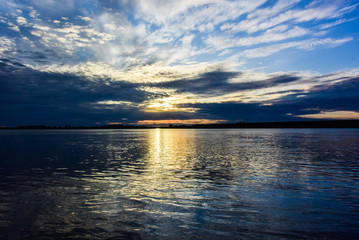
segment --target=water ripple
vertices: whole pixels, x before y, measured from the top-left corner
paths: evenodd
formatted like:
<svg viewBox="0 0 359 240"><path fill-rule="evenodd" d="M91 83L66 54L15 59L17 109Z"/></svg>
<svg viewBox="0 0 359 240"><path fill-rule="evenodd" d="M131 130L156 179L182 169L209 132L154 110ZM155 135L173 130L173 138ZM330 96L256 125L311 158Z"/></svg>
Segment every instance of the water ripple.
<svg viewBox="0 0 359 240"><path fill-rule="evenodd" d="M0 131L0 237L4 239L207 239L251 239L255 238L292 239L322 238L331 239L359 237L359 130L321 129L280 130L268 129L255 130L151 129L147 130L39 131Z"/></svg>

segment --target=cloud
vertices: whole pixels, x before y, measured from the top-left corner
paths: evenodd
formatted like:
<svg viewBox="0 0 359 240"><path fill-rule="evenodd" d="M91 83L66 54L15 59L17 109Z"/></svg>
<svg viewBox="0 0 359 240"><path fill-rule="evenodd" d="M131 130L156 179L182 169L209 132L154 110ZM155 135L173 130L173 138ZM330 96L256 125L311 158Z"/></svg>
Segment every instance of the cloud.
<svg viewBox="0 0 359 240"><path fill-rule="evenodd" d="M252 37L245 37L237 39L238 38L230 38L223 36L209 37L206 43L214 47L218 50L235 47L241 46L245 46L258 45L256 44L275 42L307 35L307 34L311 32L304 28L295 26L294 28L284 32L273 31L272 29L268 30L260 36Z"/></svg>
<svg viewBox="0 0 359 240"><path fill-rule="evenodd" d="M138 0L136 5L138 6L139 11L137 17L139 18L143 18L149 22L154 24L161 25L166 23L174 18L180 14L186 12L190 8L199 6L205 4L209 4L217 2L213 0L203 0L195 1L187 0L172 2L160 0Z"/></svg>
<svg viewBox="0 0 359 240"><path fill-rule="evenodd" d="M11 52L16 45L14 41L11 39L4 36L0 36L0 55L1 57L4 53L6 54L7 52Z"/></svg>
<svg viewBox="0 0 359 240"><path fill-rule="evenodd" d="M80 16L78 17L84 21L89 22L93 21L92 20L90 17L86 16Z"/></svg>
<svg viewBox="0 0 359 240"><path fill-rule="evenodd" d="M35 70L14 62L6 60L2 60L0 66L0 110L3 121L12 117L20 119L31 114L33 118L39 121L56 116L61 120L61 116L72 115L90 115L97 114L104 115L116 112L120 109L125 111L128 110L127 106L120 108L115 108L97 107L104 104L109 98L113 101L119 101L133 105L143 102L147 98L146 93L137 90L137 85L124 82L112 82L104 78L93 81L86 78L70 74L48 73Z"/></svg>
<svg viewBox="0 0 359 240"><path fill-rule="evenodd" d="M157 25L165 25L167 29L172 30L174 28L179 26L181 30L189 29L195 27L199 27L210 24L216 25L228 20L237 18L244 14L253 10L265 3L265 0L255 1L244 0L242 1L229 1L209 0L191 1L187 0L181 1L171 2L160 0L148 0L150 1L141 0L136 2L139 10L137 13L136 17Z"/></svg>
<svg viewBox="0 0 359 240"><path fill-rule="evenodd" d="M196 78L187 80L179 80L168 82L153 84L154 86L163 88L176 89L176 92L181 93L190 93L198 95L200 96L195 98L197 101L208 102L249 101L253 101L251 99L258 102L258 98L263 98L265 94L272 95L273 90L269 89L277 87L280 89L282 85L286 85L301 80L299 76L282 74L280 75L266 75L264 80L258 81L253 81L237 82L232 79L238 79L242 73L238 72L229 72L218 70L216 71L204 73ZM265 93L265 89L269 90L269 93ZM187 99L191 99L194 97L190 97Z"/></svg>
<svg viewBox="0 0 359 240"><path fill-rule="evenodd" d="M107 64L92 62L84 62L86 63L75 64L71 66L55 64L35 67L38 71L57 73L70 73L79 76L83 76L90 79L103 78L107 78L113 81L123 81L133 83L152 84L174 81L180 79L191 79L197 77L199 75L212 70L222 68L224 69L231 68L231 64L227 63L195 63L187 65L164 66L160 63L157 63L137 66L129 69L121 70L115 68Z"/></svg>
<svg viewBox="0 0 359 240"><path fill-rule="evenodd" d="M326 75L317 75L310 73L280 73L272 74L229 71L217 69L206 72L198 72L183 79L187 75L178 75L179 79L165 82L151 83L146 84L133 82L117 81L104 77L90 78L85 75L77 75L65 72L46 72L32 69L22 64L2 58L0 66L0 111L2 115L2 124L9 125L13 122L21 123L20 119L27 119L34 122L56 121L49 118L68 119L77 118L79 122L95 122L108 120L112 122L117 122L123 118L128 118L127 122L136 122L142 119L221 119L254 121L258 119L265 120L289 120L301 115L314 114L320 111L359 111L356 104L359 100L357 94L359 89L358 70L345 71ZM287 113L293 113L290 117Z"/></svg>
<svg viewBox="0 0 359 240"><path fill-rule="evenodd" d="M309 114L297 115L296 117L304 118L317 119L359 119L359 111L320 111L319 113Z"/></svg>
<svg viewBox="0 0 359 240"><path fill-rule="evenodd" d="M284 23L301 23L315 20L316 21L324 19L334 19L354 10L357 5L348 6L343 8L340 4L336 4L335 2L331 4L321 4L317 6L308 4L306 8L302 9L298 7L293 9L288 8L295 6L299 1L278 1L274 6L260 9L249 14L246 19L236 24L226 24L222 26L222 30L228 30L231 32L235 32L244 31L248 33L254 33L263 30L269 29Z"/></svg>
<svg viewBox="0 0 359 240"><path fill-rule="evenodd" d="M56 64L72 66L78 64L92 63L109 66L108 73L114 69L125 71L147 65L160 64L164 67L184 64L205 58L209 54L231 49L222 60L237 61L238 50L233 48L243 47L247 48L254 45L271 45L263 49L267 54L295 46L287 40L315 34L316 25L322 26L320 20L341 18L340 21L345 22L344 15L355 10L356 5L342 4L336 2L331 4L312 4L304 6L296 1L280 1L265 4L266 0L256 1L223 1L213 0L165 2L160 0L142 1L100 1L95 0L81 1L66 0L60 4L53 1L43 0L20 3L12 1L0 7L5 12L4 17L9 28L21 34L14 38L16 47L13 53L17 59L21 58L29 65L36 68L40 65L51 65ZM242 55L251 58L264 56L245 48L246 54ZM308 25L304 27L298 23L312 21L312 26ZM248 34L237 34L238 31L243 31ZM282 45L273 44L280 41ZM212 60L206 62L215 62L219 60ZM346 43L341 41L337 45ZM325 38L316 41L329 39Z"/></svg>
<svg viewBox="0 0 359 240"><path fill-rule="evenodd" d="M8 1L0 4L0 53L1 91L0 102L4 113L10 113L3 119L15 119L31 113L33 119L63 113L84 119L92 113L117 123L124 116L134 122L140 119L221 119L232 118L221 110L221 106L232 112L241 109L246 113L259 116L261 109L271 109L287 120L286 112L295 115L315 114L306 110L290 111L290 107L297 109L312 109L318 105L321 111L356 111L355 106L348 101L357 99L351 90L345 88L349 83L356 87L355 77L359 75L357 70L326 74L314 73L318 69L314 66L311 73L290 71L298 69L295 65L277 72L260 72L261 62L252 59L266 57L275 63L275 53L290 49L300 58L305 51L341 46L348 52L346 43L356 40L356 35L346 30L347 23L356 21L355 12L357 4L340 1L257 1L249 0L239 1L219 0L181 1L143 0L129 1L125 0L109 1L88 0L84 1L65 0L60 3L52 0ZM326 66L327 62L317 62L318 67ZM231 113L240 119L245 117L239 113ZM333 99L341 99L341 103L335 103ZM292 105L280 109L287 103ZM331 72L328 66L324 72ZM347 109L342 106L345 101Z"/></svg>
<svg viewBox="0 0 359 240"><path fill-rule="evenodd" d="M321 25L320 28L321 29L326 29L331 28L338 25L349 22L356 20L358 18L352 18L348 19L341 19L337 20L334 22L329 23Z"/></svg>
<svg viewBox="0 0 359 240"><path fill-rule="evenodd" d="M16 20L19 25L26 25L27 23L27 22L26 18L20 16L19 18L18 16Z"/></svg>
<svg viewBox="0 0 359 240"><path fill-rule="evenodd" d="M269 56L273 54L289 48L295 48L308 50L312 50L316 47L320 46L331 47L335 47L341 45L345 43L353 40L353 38L351 37L346 37L348 38L338 39L327 38L323 39L312 39L300 41L295 41L286 43L278 44L262 47L251 49L246 50L242 53L238 54L237 57L242 56L244 56L248 58L256 58L265 57Z"/></svg>
<svg viewBox="0 0 359 240"><path fill-rule="evenodd" d="M120 101L107 100L103 101L99 101L95 103L92 104L95 105L101 105L99 106L94 106L94 108L102 109L106 108L107 109L132 109L137 107L137 104L133 102L127 101ZM105 108L104 106L105 104Z"/></svg>
<svg viewBox="0 0 359 240"><path fill-rule="evenodd" d="M177 112L194 113L198 111L200 109L193 107L189 106L195 102L195 96L193 95L181 94L172 94L171 96L163 97L153 98L144 102L140 105L143 109L144 112L162 113L163 112Z"/></svg>
<svg viewBox="0 0 359 240"><path fill-rule="evenodd" d="M279 18L273 18L273 16L276 16L283 11L297 4L300 1L278 1L274 6L265 8L258 9L250 13L246 19L238 23L226 23L221 26L221 30L228 30L231 32L235 32L244 31L250 33L254 33L260 30L267 29L285 22L284 20L279 21Z"/></svg>

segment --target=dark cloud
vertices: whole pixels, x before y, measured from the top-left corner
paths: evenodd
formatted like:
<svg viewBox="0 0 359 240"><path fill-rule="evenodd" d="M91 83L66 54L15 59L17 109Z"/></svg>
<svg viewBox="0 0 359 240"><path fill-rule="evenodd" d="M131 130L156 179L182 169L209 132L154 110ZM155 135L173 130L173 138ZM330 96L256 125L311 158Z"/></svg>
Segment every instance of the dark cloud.
<svg viewBox="0 0 359 240"><path fill-rule="evenodd" d="M26 68L23 64L11 61L12 60L4 59L0 59L0 73L5 73L3 74L14 72L21 69Z"/></svg>
<svg viewBox="0 0 359 240"><path fill-rule="evenodd" d="M298 120L295 115L309 114L327 110L336 110L359 111L359 77L348 77L344 79L340 76L335 80L335 75L331 76L333 82L339 79L346 80L334 84L327 82L314 86L306 94L299 90L292 90L290 95L271 101L272 105L264 105L260 103L203 103L187 104L180 107L198 108L198 112L163 112L159 113L144 112L137 106L149 99L161 97L163 93L154 94L140 90L141 84L110 80L105 78L91 79L66 73L54 73L35 70L15 61L7 59L0 59L0 125L8 125L12 126L33 124L60 125L68 124L77 125L93 125L97 122L120 122L122 118L127 118L128 123L146 119L193 119L197 118L216 119L225 119L231 121L259 122L268 121L285 121ZM269 78L265 81L241 83L229 83L230 78L238 77L241 73L235 72L215 71L203 74L197 78L188 80L183 79L170 82L146 84L150 86L175 89L178 93L188 92L196 94L214 94L218 96L235 91L258 89L283 85L303 80L296 76L288 74ZM129 105L106 105L96 104L98 101L126 101ZM312 79L306 81L316 81Z"/></svg>
<svg viewBox="0 0 359 240"><path fill-rule="evenodd" d="M301 90L290 90L291 94L270 102L274 105L263 105L260 103L221 103L195 104L190 106L201 109L196 113L200 116L219 119L226 119L230 121L243 121L252 122L275 121L285 121L302 120L294 116L299 115L315 113L322 111L359 111L359 77L346 77L344 81L333 84L327 83L313 87L309 90L309 93L305 93ZM288 83L294 81L298 81L299 77L284 75L283 76L272 78L268 80L246 85L239 84L233 89L256 89ZM228 86L229 91L233 91L229 88L232 85L222 80L223 85ZM335 79L333 74L333 80L343 80L343 76ZM191 84L188 91L192 91L195 86ZM275 93L285 93L288 91L278 91ZM220 85L220 90L227 89ZM206 88L201 93L207 93ZM309 81L315 81L315 78L311 80ZM203 86L209 86L204 83ZM202 83L206 81L199 81Z"/></svg>
<svg viewBox="0 0 359 240"><path fill-rule="evenodd" d="M287 108L283 108L278 106L263 106L257 103L213 103L209 104L199 104L195 106L201 108L201 111L198 113L203 113L210 114L213 118L215 115L217 119L225 119L234 122L240 121L251 122L277 121L283 121L290 120L293 118L286 115Z"/></svg>
<svg viewBox="0 0 359 240"><path fill-rule="evenodd" d="M282 84L286 84L300 80L300 77L292 75L286 74L269 78L263 81L258 81L238 83L230 83L229 80L236 77L238 77L243 73L237 72L214 71L205 73L194 79L186 80L183 79L170 82L159 83L154 85L158 87L169 88L173 88L180 92L188 92L200 94L224 94L244 90L249 90L265 88L277 86Z"/></svg>
<svg viewBox="0 0 359 240"><path fill-rule="evenodd" d="M124 82L114 82L107 79L100 79L92 80L74 75L70 74L51 73L38 71L9 60L3 59L0 62L0 97L1 125L10 125L24 122L28 119L34 119L43 122L42 119L50 118L48 116L64 116L100 114L116 114L110 109L95 109L93 103L100 101L112 100L115 101L129 101L135 104L144 101L147 97L145 92L137 90L138 85ZM129 109L119 110L124 113L129 111Z"/></svg>
<svg viewBox="0 0 359 240"><path fill-rule="evenodd" d="M309 93L304 94L304 97L296 98L284 98L277 100L278 104L284 103L292 105L292 112L299 114L317 113L321 110L327 110L332 111L336 110L359 111L359 104L358 106L359 98L359 77L352 77L348 78L344 81L333 84L325 84L320 86L316 86L310 89Z"/></svg>

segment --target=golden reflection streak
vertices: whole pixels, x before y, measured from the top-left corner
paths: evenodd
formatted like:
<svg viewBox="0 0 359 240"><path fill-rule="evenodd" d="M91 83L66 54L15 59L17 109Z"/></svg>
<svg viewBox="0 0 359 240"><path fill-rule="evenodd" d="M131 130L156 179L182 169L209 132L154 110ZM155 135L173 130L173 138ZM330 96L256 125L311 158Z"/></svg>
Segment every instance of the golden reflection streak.
<svg viewBox="0 0 359 240"><path fill-rule="evenodd" d="M121 193L132 199L142 200L143 197L157 200L154 201L167 201L168 199L181 198L185 195L189 197L194 194L188 189L183 189L183 181L182 177L192 169L194 162L189 160L196 153L195 130L163 129L158 128L147 131L145 135L146 142L143 142L146 152L141 159L133 159L133 161L138 161L142 164L124 166L121 172L127 174L118 176L111 175L107 172L98 172L92 173L92 177L86 178L86 182L90 185L104 186L103 190L105 195L111 198L116 198L115 195ZM121 154L112 155L109 150L109 157L115 161L122 159ZM175 196L178 192L182 196ZM120 149L120 146L113 147Z"/></svg>
<svg viewBox="0 0 359 240"><path fill-rule="evenodd" d="M89 204L100 201L113 204L107 204L99 207L99 211L113 213L118 212L117 197L120 196L146 203L139 209L130 204L124 204L123 209L127 211L137 211L143 213L152 213L169 215L178 213L163 208L159 213L156 203L172 204L178 201L195 201L202 198L201 193L201 179L189 177L198 167L202 167L199 173L204 175L202 180L210 182L216 181L225 182L237 181L236 176L246 185L251 186L265 184L276 176L281 168L280 162L276 162L276 157L282 159L281 145L274 136L258 134L262 139L255 143L257 147L253 147L254 142L247 142L244 134L240 137L232 137L231 131L207 131L204 139L196 129L166 129L156 128L143 132L145 139L142 143L146 152L139 158L130 161L136 161L140 164L123 166L119 175L102 172L93 173L91 177L86 179L87 185L92 188L102 188L97 199L90 199ZM235 193L231 193L233 198L239 197ZM119 154L115 159L122 159Z"/></svg>
<svg viewBox="0 0 359 240"><path fill-rule="evenodd" d="M176 179L176 176L175 171L182 171L191 168L190 163L187 158L194 153L196 146L194 142L194 138L189 136L194 133L191 131L184 131L173 129L162 129L158 128L149 133L148 142L149 150L146 157L147 167L146 176L146 180L151 182L151 186L155 189L163 189L167 188L180 187L179 185L180 179Z"/></svg>

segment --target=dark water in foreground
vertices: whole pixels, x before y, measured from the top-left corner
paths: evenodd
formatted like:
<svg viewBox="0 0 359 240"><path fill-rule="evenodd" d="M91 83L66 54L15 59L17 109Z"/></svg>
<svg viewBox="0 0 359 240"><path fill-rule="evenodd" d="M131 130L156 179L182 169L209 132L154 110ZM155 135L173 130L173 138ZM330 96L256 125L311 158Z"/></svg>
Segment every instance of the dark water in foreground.
<svg viewBox="0 0 359 240"><path fill-rule="evenodd" d="M202 130L190 129L151 129L147 130L86 130L0 131L0 239L299 239L306 238L329 239L359 239L359 129L303 129L299 130L255 129Z"/></svg>

